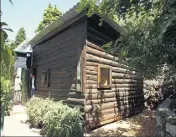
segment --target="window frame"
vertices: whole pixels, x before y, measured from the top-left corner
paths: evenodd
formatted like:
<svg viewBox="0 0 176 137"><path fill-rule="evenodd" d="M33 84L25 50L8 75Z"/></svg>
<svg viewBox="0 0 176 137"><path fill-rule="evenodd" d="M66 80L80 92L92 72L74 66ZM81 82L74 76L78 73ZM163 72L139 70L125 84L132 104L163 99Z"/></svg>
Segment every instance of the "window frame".
<svg viewBox="0 0 176 137"><path fill-rule="evenodd" d="M47 85L48 77L48 72L46 71L42 71L41 74L41 84L43 85Z"/></svg>
<svg viewBox="0 0 176 137"><path fill-rule="evenodd" d="M98 63L97 72L97 89L111 89L112 87L112 67L110 66L99 64ZM101 79L101 68L104 68L109 69L109 84L107 85L100 85Z"/></svg>

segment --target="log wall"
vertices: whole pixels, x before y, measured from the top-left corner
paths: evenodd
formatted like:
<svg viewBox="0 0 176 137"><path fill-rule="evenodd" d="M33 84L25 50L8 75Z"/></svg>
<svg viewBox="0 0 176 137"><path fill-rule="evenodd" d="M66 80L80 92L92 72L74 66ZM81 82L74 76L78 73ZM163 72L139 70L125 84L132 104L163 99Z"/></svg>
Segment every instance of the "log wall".
<svg viewBox="0 0 176 137"><path fill-rule="evenodd" d="M53 98L56 100L65 100L71 104L84 105L84 94L83 96L80 86L81 77L80 79L81 71L80 73L81 66L79 66L80 64L83 46L85 45L86 33L86 20L83 20L83 21L76 24L76 23L71 26L64 31L54 37L51 38L45 42L39 45L36 45L33 50L34 50L34 55L33 66L36 66L36 83L35 81L36 89L36 95L42 97L48 97ZM42 84L41 73L46 71L50 69L49 80L49 87L48 84Z"/></svg>
<svg viewBox="0 0 176 137"><path fill-rule="evenodd" d="M85 92L85 105L84 109L85 113L85 117L87 128L92 128L118 120L131 116L140 112L143 108L143 103L144 99L143 94L143 86L142 88L143 82L142 77L135 72L130 70L128 66L120 63L118 58L106 53L101 47L94 44L86 40L86 63L85 70L86 78L85 82L86 84L84 94ZM98 64L111 66L112 72L112 84L111 89L106 89L102 90L97 88L97 78Z"/></svg>

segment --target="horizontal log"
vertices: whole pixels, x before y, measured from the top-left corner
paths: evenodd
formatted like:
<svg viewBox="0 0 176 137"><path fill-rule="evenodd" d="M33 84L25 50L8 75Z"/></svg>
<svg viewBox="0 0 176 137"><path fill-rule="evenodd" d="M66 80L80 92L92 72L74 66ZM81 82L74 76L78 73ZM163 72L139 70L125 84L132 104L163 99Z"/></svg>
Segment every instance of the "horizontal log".
<svg viewBox="0 0 176 137"><path fill-rule="evenodd" d="M143 98L135 99L135 97L137 98L139 96L143 97L141 96L143 96L142 92L141 94L137 94L129 95L125 94L127 95L123 94L125 95L122 94L121 96L116 96L118 97L114 96L107 98L108 97L97 98L92 98L90 94L90 96L86 98L85 105L88 105L99 104L113 102L115 101L121 104L127 104L132 101L134 100L138 100L143 101Z"/></svg>
<svg viewBox="0 0 176 137"><path fill-rule="evenodd" d="M98 123L94 126L91 127L92 129L97 127L100 126L113 122L121 120L120 119L119 115L118 117L111 119L105 120ZM89 127L89 126L88 125L88 127Z"/></svg>
<svg viewBox="0 0 176 137"><path fill-rule="evenodd" d="M90 105L85 105L84 108L85 113L94 113L92 112L97 113L99 113L104 110L111 109L109 108L113 109L111 108L117 108L118 110L118 112L123 112L125 110L131 110L140 109L142 106L142 104L130 104L124 105L120 104L117 102L111 102L107 103L98 104Z"/></svg>
<svg viewBox="0 0 176 137"><path fill-rule="evenodd" d="M97 75L88 75L87 73L86 78L86 80L92 80L97 81ZM96 83L95 82L95 84L96 84Z"/></svg>
<svg viewBox="0 0 176 137"><path fill-rule="evenodd" d="M114 97L113 98L110 98L98 99L93 100L87 99L86 98L85 105L89 105L98 104L105 103L114 102L118 100Z"/></svg>
<svg viewBox="0 0 176 137"><path fill-rule="evenodd" d="M98 63L87 61L86 62L86 66L88 66L97 67L98 65Z"/></svg>
<svg viewBox="0 0 176 137"><path fill-rule="evenodd" d="M126 84L135 83L138 84L136 83L143 84L142 81L135 79L120 78L117 79L113 78L112 80L112 84ZM91 82L91 84L97 84L97 75L93 75L87 74L86 76L86 80L88 80L87 84L89 84L90 81L94 81L96 82Z"/></svg>
<svg viewBox="0 0 176 137"><path fill-rule="evenodd" d="M113 113L111 114L107 114L100 116L99 121L100 122L111 119L115 119L120 116L116 113L117 114Z"/></svg>
<svg viewBox="0 0 176 137"><path fill-rule="evenodd" d="M134 91L132 92L125 92L127 93L123 92L113 92L107 93L109 92L103 93L89 94L85 94L85 99L88 100L100 99L111 98L116 97L120 98L127 97L132 97L133 96L134 97L139 95L143 96L141 95L144 95L142 93L140 94L140 91Z"/></svg>
<svg viewBox="0 0 176 137"><path fill-rule="evenodd" d="M114 73L113 71L112 76L112 78L117 78L130 79L141 79L141 77L136 75L132 75L120 73Z"/></svg>
<svg viewBox="0 0 176 137"><path fill-rule="evenodd" d="M97 75L97 72L89 70L86 70L86 74L89 75Z"/></svg>
<svg viewBox="0 0 176 137"><path fill-rule="evenodd" d="M104 103L100 105L102 106L98 105L94 106L90 105L86 105L84 108L85 112L94 112L105 109L109 108L113 108L117 106L117 102L112 102L108 103Z"/></svg>
<svg viewBox="0 0 176 137"><path fill-rule="evenodd" d="M69 98L71 97L67 98L68 101L72 101L84 103L85 99L83 98Z"/></svg>
<svg viewBox="0 0 176 137"><path fill-rule="evenodd" d="M98 56L103 58L112 60L118 62L119 60L119 58L113 56L107 53L93 48L89 47L87 47L87 53L94 54L92 55Z"/></svg>
<svg viewBox="0 0 176 137"><path fill-rule="evenodd" d="M86 82L86 84L89 84L87 85L92 84L97 84L97 80L93 79L91 80L87 79Z"/></svg>
<svg viewBox="0 0 176 137"><path fill-rule="evenodd" d="M86 56L87 61L91 61L104 64L106 65L115 66L113 67L118 67L122 68L129 69L128 67L118 63L114 61L102 58L92 55L88 54Z"/></svg>
<svg viewBox="0 0 176 137"><path fill-rule="evenodd" d="M86 40L86 42L87 46L88 46L95 49L102 51L106 51L104 49L90 42Z"/></svg>
<svg viewBox="0 0 176 137"><path fill-rule="evenodd" d="M140 74L138 74L138 73L134 71L130 71L129 69L126 69L118 67L110 67L112 68L112 72L120 73L125 74L138 75L140 78ZM98 64L103 65L105 65L101 63L89 62L91 61L86 61L86 69L89 70L89 69L93 71L96 71L97 73L97 68Z"/></svg>
<svg viewBox="0 0 176 137"><path fill-rule="evenodd" d="M112 81L112 83L117 84L130 84L134 83L139 84L141 83L141 81L134 79L124 79L126 78L122 79L117 79L113 78Z"/></svg>
<svg viewBox="0 0 176 137"><path fill-rule="evenodd" d="M112 92L118 92L116 93L121 92L126 92L139 90L141 88L135 87L136 88L132 88L126 87L128 88L111 88L110 90L108 89L109 90L103 89L105 90L91 89L86 89L85 93L90 94L98 93L105 92L103 93L109 92L107 93Z"/></svg>
<svg viewBox="0 0 176 137"><path fill-rule="evenodd" d="M97 72L98 70L98 68L93 66L86 66L86 70L93 71Z"/></svg>
<svg viewBox="0 0 176 137"><path fill-rule="evenodd" d="M117 117L110 119L109 119L99 122L98 126L99 124L99 126L107 124L112 122L119 121L120 120L120 116L117 116Z"/></svg>
<svg viewBox="0 0 176 137"><path fill-rule="evenodd" d="M141 77L133 74L129 75L131 74L126 74L114 72L112 72L112 78L117 78L130 79L141 79ZM97 71L90 70L86 70L86 74L91 75L98 75Z"/></svg>
<svg viewBox="0 0 176 137"><path fill-rule="evenodd" d="M119 115L119 111L117 107L113 107L115 108L111 108L100 111L101 114L107 114L114 113Z"/></svg>
<svg viewBox="0 0 176 137"><path fill-rule="evenodd" d="M119 67L112 67L112 72L114 72L126 74L133 74L131 75L139 74L137 72L129 70L130 69L126 69Z"/></svg>
<svg viewBox="0 0 176 137"><path fill-rule="evenodd" d="M92 77L91 76L87 77L86 83L87 85L94 84L94 85L98 83L97 82L96 77ZM117 81L115 80L112 80L112 84L124 84L125 83L130 84L131 83L135 83L135 82L131 82L125 81L124 83L122 81L124 80L120 81L117 80L119 82L115 82ZM141 83L137 81L136 80L136 85L137 84L141 84L142 86L142 83Z"/></svg>
<svg viewBox="0 0 176 137"><path fill-rule="evenodd" d="M63 102L68 103L74 106L75 105L76 106L84 106L84 99L72 98L68 98ZM83 108L84 107L82 107L82 108Z"/></svg>
<svg viewBox="0 0 176 137"><path fill-rule="evenodd" d="M132 84L134 83L130 84L128 84L124 83L126 84L113 84L112 83L111 88L128 88L141 87L142 85L136 83ZM98 89L97 84L93 84L91 85L86 85L86 89L97 89L97 87Z"/></svg>

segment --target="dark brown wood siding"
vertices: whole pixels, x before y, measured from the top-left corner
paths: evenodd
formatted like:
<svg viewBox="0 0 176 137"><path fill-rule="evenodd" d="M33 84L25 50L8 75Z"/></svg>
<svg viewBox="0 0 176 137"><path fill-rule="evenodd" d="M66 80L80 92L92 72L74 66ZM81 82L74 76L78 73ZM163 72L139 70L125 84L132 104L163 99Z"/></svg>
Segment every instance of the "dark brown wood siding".
<svg viewBox="0 0 176 137"><path fill-rule="evenodd" d="M143 83L142 77L137 74L136 72L132 71L130 71L128 66L119 63L118 58L115 57L107 53L99 46L87 41L86 54L86 78L85 83L86 81L86 88L84 92L85 94L85 106L84 111L85 109L86 122L87 128L95 128L95 127L128 117L133 115L139 112L143 109ZM112 70L112 84L111 89L101 90L97 89L97 70L98 64L110 66Z"/></svg>
<svg viewBox="0 0 176 137"><path fill-rule="evenodd" d="M76 90L77 76L77 68L81 55L83 46L85 45L86 33L86 22L85 20L77 24L73 25L66 30L56 36L41 44L34 47L34 55L33 66L36 66L36 95L42 97L50 97L59 100L67 100L71 102L80 102L83 104L84 100L84 96L81 91L81 88L80 90ZM41 77L41 72L46 71L50 69L49 86L46 84L42 84Z"/></svg>

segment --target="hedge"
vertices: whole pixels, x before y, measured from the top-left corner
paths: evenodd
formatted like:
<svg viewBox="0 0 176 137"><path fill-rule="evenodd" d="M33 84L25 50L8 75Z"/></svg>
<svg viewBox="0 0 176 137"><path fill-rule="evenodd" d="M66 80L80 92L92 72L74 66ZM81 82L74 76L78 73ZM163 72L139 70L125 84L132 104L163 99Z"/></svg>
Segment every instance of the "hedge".
<svg viewBox="0 0 176 137"><path fill-rule="evenodd" d="M83 129L82 122L83 124L81 113L78 108L71 108L65 104L64 104L61 102L57 102L49 99L45 99L37 97L33 97L27 104L27 113L29 120L30 123L38 127L42 128L42 134L43 134L49 137L82 137L83 135Z"/></svg>

